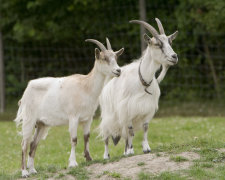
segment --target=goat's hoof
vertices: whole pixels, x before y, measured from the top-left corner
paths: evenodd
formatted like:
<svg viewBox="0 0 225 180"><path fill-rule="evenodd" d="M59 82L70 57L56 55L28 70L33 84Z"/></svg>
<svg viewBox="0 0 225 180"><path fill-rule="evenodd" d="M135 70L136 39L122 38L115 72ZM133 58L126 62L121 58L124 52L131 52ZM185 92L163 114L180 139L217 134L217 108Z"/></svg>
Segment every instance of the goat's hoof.
<svg viewBox="0 0 225 180"><path fill-rule="evenodd" d="M134 153L134 152L133 148L129 148L131 149L127 149L126 153L125 151L124 154L126 156L135 154Z"/></svg>
<svg viewBox="0 0 225 180"><path fill-rule="evenodd" d="M104 160L106 160L110 159L110 154L105 155L104 153L104 158L103 156Z"/></svg>
<svg viewBox="0 0 225 180"><path fill-rule="evenodd" d="M74 162L70 162L69 164L69 168L73 168L78 166L78 164L75 160Z"/></svg>
<svg viewBox="0 0 225 180"><path fill-rule="evenodd" d="M35 168L31 168L30 170L29 168L29 174L37 174L37 172Z"/></svg>
<svg viewBox="0 0 225 180"><path fill-rule="evenodd" d="M85 152L84 158L85 156L86 160L87 161L92 161L92 159L89 153L90 152Z"/></svg>
<svg viewBox="0 0 225 180"><path fill-rule="evenodd" d="M151 152L151 149L148 143L148 141L143 141L142 144L143 152L146 154Z"/></svg>
<svg viewBox="0 0 225 180"><path fill-rule="evenodd" d="M86 161L92 161L92 159L90 155L89 151L85 151L84 154L85 159L86 157Z"/></svg>
<svg viewBox="0 0 225 180"><path fill-rule="evenodd" d="M27 170L22 170L22 178L26 178L29 177L29 174Z"/></svg>
<svg viewBox="0 0 225 180"><path fill-rule="evenodd" d="M143 150L143 153L146 154L151 152L151 149L146 149L148 150Z"/></svg>
<svg viewBox="0 0 225 180"><path fill-rule="evenodd" d="M92 161L92 159L89 155L87 158L86 156L86 161Z"/></svg>

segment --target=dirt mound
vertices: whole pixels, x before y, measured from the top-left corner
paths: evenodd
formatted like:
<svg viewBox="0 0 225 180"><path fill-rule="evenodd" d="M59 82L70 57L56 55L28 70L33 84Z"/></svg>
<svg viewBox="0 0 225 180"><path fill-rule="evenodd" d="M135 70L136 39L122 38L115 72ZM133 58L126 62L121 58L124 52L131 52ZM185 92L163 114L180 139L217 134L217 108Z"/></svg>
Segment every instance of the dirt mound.
<svg viewBox="0 0 225 180"><path fill-rule="evenodd" d="M169 154L163 153L157 154L148 154L138 155L121 159L121 161L104 164L94 164L86 168L91 173L90 175L90 179L114 179L115 176L128 177L132 179L137 179L137 175L141 172L158 173L160 173L164 171L173 171L185 169L189 168L192 164L192 160L199 159L200 157L197 153L191 152L182 152L184 153L173 155L173 156L178 158L173 160L171 159Z"/></svg>

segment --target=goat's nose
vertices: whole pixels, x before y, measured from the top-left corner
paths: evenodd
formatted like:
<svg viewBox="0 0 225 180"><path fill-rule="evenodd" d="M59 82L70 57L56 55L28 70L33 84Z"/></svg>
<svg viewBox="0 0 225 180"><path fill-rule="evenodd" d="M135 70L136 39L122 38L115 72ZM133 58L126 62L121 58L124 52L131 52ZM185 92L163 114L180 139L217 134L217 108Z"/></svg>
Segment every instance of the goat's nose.
<svg viewBox="0 0 225 180"><path fill-rule="evenodd" d="M173 59L177 59L178 58L177 54L173 54L172 57Z"/></svg>
<svg viewBox="0 0 225 180"><path fill-rule="evenodd" d="M121 69L116 69L116 71L120 74L121 73Z"/></svg>

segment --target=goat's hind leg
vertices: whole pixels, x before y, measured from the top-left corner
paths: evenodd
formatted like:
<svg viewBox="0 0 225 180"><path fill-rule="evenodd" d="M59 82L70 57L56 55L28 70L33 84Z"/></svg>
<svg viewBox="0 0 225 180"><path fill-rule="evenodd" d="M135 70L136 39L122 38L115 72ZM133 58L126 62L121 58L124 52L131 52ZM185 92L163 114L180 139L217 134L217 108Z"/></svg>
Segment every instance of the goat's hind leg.
<svg viewBox="0 0 225 180"><path fill-rule="evenodd" d="M26 140L22 140L22 145L21 143L22 147L22 160L21 164L22 172L22 177L25 178L29 176L29 174L26 168L26 157L27 151L29 140L30 139L24 139Z"/></svg>
<svg viewBox="0 0 225 180"><path fill-rule="evenodd" d="M24 119L22 127L23 138L21 146L22 146L22 158L21 165L22 173L22 177L26 177L25 178L29 176L29 174L27 170L26 164L26 160L28 145L32 136L33 128L34 128L33 124L27 123L26 124Z"/></svg>
<svg viewBox="0 0 225 180"><path fill-rule="evenodd" d="M148 132L148 128L149 122L148 124L147 122L143 124L143 128L144 132L142 144L143 151L144 153L148 153L151 152L151 149L148 143L148 137L147 139Z"/></svg>
<svg viewBox="0 0 225 180"><path fill-rule="evenodd" d="M34 137L33 140L30 144L30 150L28 158L27 166L29 169L29 174L33 174L37 173L37 172L34 166L34 160L35 154L38 144L43 136L45 132L47 127L45 125L41 124L37 124L37 128L36 126Z"/></svg>
<svg viewBox="0 0 225 180"><path fill-rule="evenodd" d="M128 136L126 140L126 143L125 148L124 155L129 155L134 154L134 152L132 142L134 135L134 133L133 126L128 126Z"/></svg>
<svg viewBox="0 0 225 180"><path fill-rule="evenodd" d="M83 131L84 137L84 156L86 159L86 161L91 161L92 159L90 155L89 148L89 143L90 133L90 129L92 121L92 119L90 120L84 123L86 124L83 125L83 129L84 133Z"/></svg>

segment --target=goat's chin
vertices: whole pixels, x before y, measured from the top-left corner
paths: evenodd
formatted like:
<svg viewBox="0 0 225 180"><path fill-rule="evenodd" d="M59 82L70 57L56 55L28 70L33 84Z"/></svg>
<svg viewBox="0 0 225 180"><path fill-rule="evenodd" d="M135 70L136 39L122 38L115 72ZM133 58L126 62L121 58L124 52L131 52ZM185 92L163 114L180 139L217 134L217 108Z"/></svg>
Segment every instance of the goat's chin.
<svg viewBox="0 0 225 180"><path fill-rule="evenodd" d="M172 63L168 63L168 66L173 66L176 65Z"/></svg>
<svg viewBox="0 0 225 180"><path fill-rule="evenodd" d="M112 72L112 77L119 77L120 75L120 73L118 73Z"/></svg>
<svg viewBox="0 0 225 180"><path fill-rule="evenodd" d="M173 66L177 64L177 62L172 61L169 59L168 58L167 62L169 66Z"/></svg>

